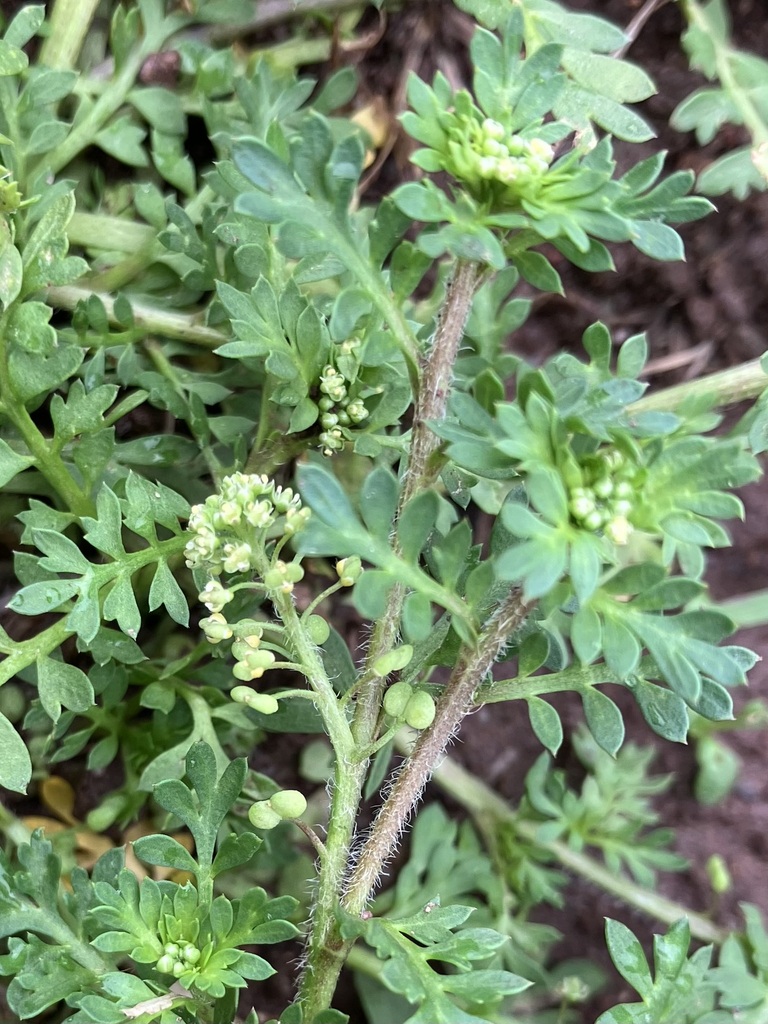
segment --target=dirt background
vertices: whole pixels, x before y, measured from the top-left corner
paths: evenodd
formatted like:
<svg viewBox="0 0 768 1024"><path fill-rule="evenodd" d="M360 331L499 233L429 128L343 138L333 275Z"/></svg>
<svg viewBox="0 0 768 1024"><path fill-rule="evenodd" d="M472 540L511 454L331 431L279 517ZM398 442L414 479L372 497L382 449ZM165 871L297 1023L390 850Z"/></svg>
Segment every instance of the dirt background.
<svg viewBox="0 0 768 1024"><path fill-rule="evenodd" d="M628 246L615 248L616 274L588 275L561 265L567 297L538 297L532 317L513 339L515 350L538 362L565 345L578 349L581 332L597 318L606 322L618 343L641 329L649 333L654 387L662 387L759 357L764 352L768 309L768 194L739 202L719 197L717 214L682 229L689 262L669 265L653 263ZM657 804L662 822L675 825L678 851L691 862L688 871L661 876L660 892L702 912L714 908L704 866L710 854L719 853L727 862L734 884L715 909L717 923L739 927L738 901L754 902L768 913L768 773L765 761L766 731L730 733L726 740L744 764L732 794L715 808L697 804L691 791L697 768L693 748L657 742L633 706L625 701L629 739L659 746L655 769L674 773L674 783ZM404 109L404 83L410 69L429 79L438 68L458 87L469 77L466 51L472 24L446 0L410 0L405 11L390 13L381 21L373 11L360 24L358 49L338 51L334 64L355 63L363 81L363 95L393 115ZM647 69L659 86L659 94L644 105L644 112L669 154L667 170L704 167L710 159L741 141L740 132L728 128L702 152L691 135L675 133L666 126L673 108L704 80L689 71L680 49L681 16L674 3L668 3L654 13L627 56ZM524 712L514 704L483 709L469 719L452 754L514 802L520 797L522 779L541 749L529 730ZM564 912L544 916L566 936L555 951L555 958L592 957L609 971L611 982L603 997L584 1008L583 1021L590 1022L605 1008L633 995L610 967L603 938L603 916L619 917L647 942L655 926L652 921L576 878L569 885ZM709 579L713 595L720 600L768 587L768 484L765 480L744 490L747 520L733 529L735 548L712 556ZM768 58L768 7L763 0L729 0L738 42ZM407 141L396 136L369 173L367 199L373 200L413 173L407 162ZM285 785L296 779L299 745L278 735L260 747L257 760ZM738 700L768 696L768 626L744 631L734 639L764 656L751 675L749 694L738 694ZM604 15L625 26L640 8L640 0L567 0L571 8ZM288 22L246 42L258 44L290 37L292 26ZM556 700L569 727L581 721L580 706ZM348 988L339 1001L356 1022L363 1019ZM575 756L566 742L558 763L573 770ZM633 162L657 147L632 147ZM282 993L273 988L271 1011L278 1011ZM287 961L298 952L287 949L279 955Z"/></svg>

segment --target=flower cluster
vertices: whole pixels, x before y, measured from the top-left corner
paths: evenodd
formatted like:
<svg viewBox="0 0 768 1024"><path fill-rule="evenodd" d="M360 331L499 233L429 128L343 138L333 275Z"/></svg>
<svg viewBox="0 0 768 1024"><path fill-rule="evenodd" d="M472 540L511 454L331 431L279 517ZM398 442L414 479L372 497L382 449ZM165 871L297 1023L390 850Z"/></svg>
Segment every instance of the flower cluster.
<svg viewBox="0 0 768 1024"><path fill-rule="evenodd" d="M634 507L633 499L638 483L638 469L630 464L618 449L610 449L591 458L582 465L583 486L572 486L569 491L569 510L576 523L583 528L592 532L602 531L615 545L625 545L634 529L631 518Z"/></svg>
<svg viewBox="0 0 768 1024"><path fill-rule="evenodd" d="M322 429L319 438L323 454L329 456L343 448L345 440L344 429L361 424L370 415L361 398L351 398L349 389L350 381L333 365L327 364L321 374L319 388L322 394L318 404L320 411L320 425Z"/></svg>
<svg viewBox="0 0 768 1024"><path fill-rule="evenodd" d="M300 497L289 488L282 488L264 475L236 473L222 480L220 493L209 496L203 504L192 507L188 527L192 536L185 546L186 565L190 568L205 568L214 576L225 573L243 573L256 568L254 555L257 547L261 547L264 535L282 516L282 534L289 537L303 528L310 515L310 509L302 508ZM206 597L201 598L212 611L220 612L227 601L226 590L213 580L206 590Z"/></svg>
<svg viewBox="0 0 768 1024"><path fill-rule="evenodd" d="M163 954L156 963L156 968L159 973L166 974L172 974L175 978L179 978L183 975L195 969L200 960L202 954L195 944L190 942L184 943L170 942L165 944Z"/></svg>
<svg viewBox="0 0 768 1024"><path fill-rule="evenodd" d="M481 122L473 118L457 125L449 133L448 149L450 154L452 166L448 168L457 178L469 182L476 180L499 183L514 190L546 174L555 156L553 147L543 139L537 138L526 139L519 135L511 134L497 121L487 118Z"/></svg>

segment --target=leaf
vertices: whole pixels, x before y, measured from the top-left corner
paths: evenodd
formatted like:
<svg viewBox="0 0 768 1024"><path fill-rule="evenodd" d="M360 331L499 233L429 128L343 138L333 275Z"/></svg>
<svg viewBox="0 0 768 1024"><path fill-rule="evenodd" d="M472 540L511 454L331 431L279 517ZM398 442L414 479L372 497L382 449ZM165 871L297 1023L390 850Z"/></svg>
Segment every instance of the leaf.
<svg viewBox="0 0 768 1024"><path fill-rule="evenodd" d="M93 141L106 153L125 164L136 167L145 167L149 164L143 145L147 133L133 122L129 116L121 116L107 125L96 134Z"/></svg>
<svg viewBox="0 0 768 1024"><path fill-rule="evenodd" d="M84 672L75 666L45 657L37 661L38 691L41 703L46 712L54 722L58 721L63 706L72 711L83 712L93 706L95 698L92 684Z"/></svg>
<svg viewBox="0 0 768 1024"><path fill-rule="evenodd" d="M6 441L0 439L0 487L4 487L7 484L19 473L26 469L36 461L32 456L21 455L17 453L10 448Z"/></svg>
<svg viewBox="0 0 768 1024"><path fill-rule="evenodd" d="M686 743L689 726L689 717L685 700L670 690L653 684L643 679L637 679L632 689L636 700L647 723L657 735L674 742Z"/></svg>
<svg viewBox="0 0 768 1024"><path fill-rule="evenodd" d="M156 571L149 592L149 607L151 612L161 605L163 605L173 620L183 626L187 626L189 622L189 610L186 598L181 588L169 568L165 559L158 561Z"/></svg>
<svg viewBox="0 0 768 1024"><path fill-rule="evenodd" d="M24 742L9 720L0 711L0 786L12 791L24 794L31 779L32 766L30 757Z"/></svg>
<svg viewBox="0 0 768 1024"><path fill-rule="evenodd" d="M551 705L537 696L527 698L529 718L532 727L535 734L544 747L555 757L563 741L563 730L561 721L558 713Z"/></svg>
<svg viewBox="0 0 768 1024"><path fill-rule="evenodd" d="M11 76L19 74L25 70L28 65L28 59L23 51L12 45L6 39L0 39L0 76Z"/></svg>
<svg viewBox="0 0 768 1024"><path fill-rule="evenodd" d="M541 291L564 295L564 289L559 275L547 258L540 253L532 251L527 251L515 255L513 259L514 264L522 276L527 282Z"/></svg>
<svg viewBox="0 0 768 1024"><path fill-rule="evenodd" d="M658 221L635 221L631 223L630 234L630 239L638 250L652 258L662 261L673 261L684 260L684 250L682 241L678 233L672 228Z"/></svg>
<svg viewBox="0 0 768 1024"><path fill-rule="evenodd" d="M614 757L624 741L625 729L622 715L616 704L605 694L593 686L580 691L587 723L592 734L598 745L610 755Z"/></svg>
<svg viewBox="0 0 768 1024"><path fill-rule="evenodd" d="M133 842L133 849L137 856L146 863L195 873L197 869L197 863L187 850L177 841L170 836L162 835L140 837Z"/></svg>
<svg viewBox="0 0 768 1024"><path fill-rule="evenodd" d="M620 922L609 918L606 922L606 940L611 957L617 969L624 979L645 999L650 997L653 985L650 970L645 955L639 942L630 929Z"/></svg>

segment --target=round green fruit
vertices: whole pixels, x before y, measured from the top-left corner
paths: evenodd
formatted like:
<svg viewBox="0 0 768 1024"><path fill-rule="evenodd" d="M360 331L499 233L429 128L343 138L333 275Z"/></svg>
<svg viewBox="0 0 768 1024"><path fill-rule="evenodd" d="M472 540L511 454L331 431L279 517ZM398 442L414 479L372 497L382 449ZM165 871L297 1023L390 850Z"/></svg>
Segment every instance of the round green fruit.
<svg viewBox="0 0 768 1024"><path fill-rule="evenodd" d="M320 646L326 642L330 635L330 627L326 620L320 615L310 615L305 624L308 636L314 644Z"/></svg>
<svg viewBox="0 0 768 1024"><path fill-rule="evenodd" d="M273 811L278 814L281 818L289 819L298 818L305 813L307 806L306 798L298 790L284 790L276 793L270 798L269 803Z"/></svg>
<svg viewBox="0 0 768 1024"><path fill-rule="evenodd" d="M282 817L271 806L270 801L259 801L251 806L248 815L250 823L256 828L264 830L269 830L274 828L281 823Z"/></svg>
<svg viewBox="0 0 768 1024"><path fill-rule="evenodd" d="M385 693L383 702L383 706L386 713L394 718L399 720L403 718L407 706L414 693L413 688L409 683L402 681L393 684Z"/></svg>
<svg viewBox="0 0 768 1024"><path fill-rule="evenodd" d="M405 722L412 728L419 730L427 729L434 721L436 709L434 700L430 694L425 691L416 691L406 705L404 716Z"/></svg>

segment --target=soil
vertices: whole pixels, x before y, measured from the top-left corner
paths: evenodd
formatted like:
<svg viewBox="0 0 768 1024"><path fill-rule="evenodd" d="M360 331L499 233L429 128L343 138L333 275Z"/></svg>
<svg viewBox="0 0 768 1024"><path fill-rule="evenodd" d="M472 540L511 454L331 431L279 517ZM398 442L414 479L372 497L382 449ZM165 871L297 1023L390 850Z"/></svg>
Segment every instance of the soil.
<svg viewBox="0 0 768 1024"><path fill-rule="evenodd" d="M565 344L578 350L581 331L598 318L609 324L617 342L640 330L648 331L654 373L649 380L657 388L756 358L765 350L765 325L768 320L768 193L740 202L724 197L717 200L718 213L682 230L688 256L687 264L654 264L628 246L615 249L617 274L588 275L562 266L566 298L537 298L533 316L512 340L516 350L538 362ZM698 910L714 910L718 924L740 926L739 901L753 902L768 914L768 774L765 769L766 731L728 733L726 741L742 760L742 770L732 793L716 807L705 807L694 800L695 749L656 741L634 708L627 706L628 736L637 743L659 746L655 769L674 773L674 783L656 803L662 821L676 827L676 849L691 862L687 872L662 874L659 887L665 895ZM458 86L466 82L469 21L446 0L411 0L405 12L389 14L381 28L374 13L361 24L361 38L368 33L366 46L355 54L338 54L339 62L356 61L366 92L395 114L403 108L404 75L409 68L428 78L439 68ZM658 95L644 105L644 112L669 154L667 169L700 168L739 138L729 130L703 151L691 135L677 133L666 127L671 110L704 80L689 71L679 44L681 20L677 6L670 3L656 11L627 56L647 69L660 87ZM469 719L452 754L511 800L519 799L523 775L542 750L515 704L484 709ZM590 957L605 966L611 982L603 995L584 1009L583 1021L593 1021L602 1010L633 995L609 965L603 937L603 916L619 917L648 942L656 923L575 878L568 887L565 910L549 918L566 937L555 950L555 959ZM768 480L745 489L746 522L733 527L735 547L712 557L708 576L713 596L722 599L768 587ZM768 57L768 9L762 0L729 0L739 43ZM385 161L370 172L369 198L373 199L413 173L401 138ZM298 749L278 734L259 749L259 758L284 785L296 779ZM751 673L749 694L737 694L738 701L767 695L768 687L768 625L739 633L734 641L754 649L766 659ZM640 7L640 0L568 0L572 8L603 15L625 26ZM715 908L704 865L713 852L724 857L732 877L732 887ZM564 702L560 706L569 725L581 720L580 707ZM339 1000L356 1021L363 1019L349 990ZM559 760L569 768L573 753L567 745Z"/></svg>

